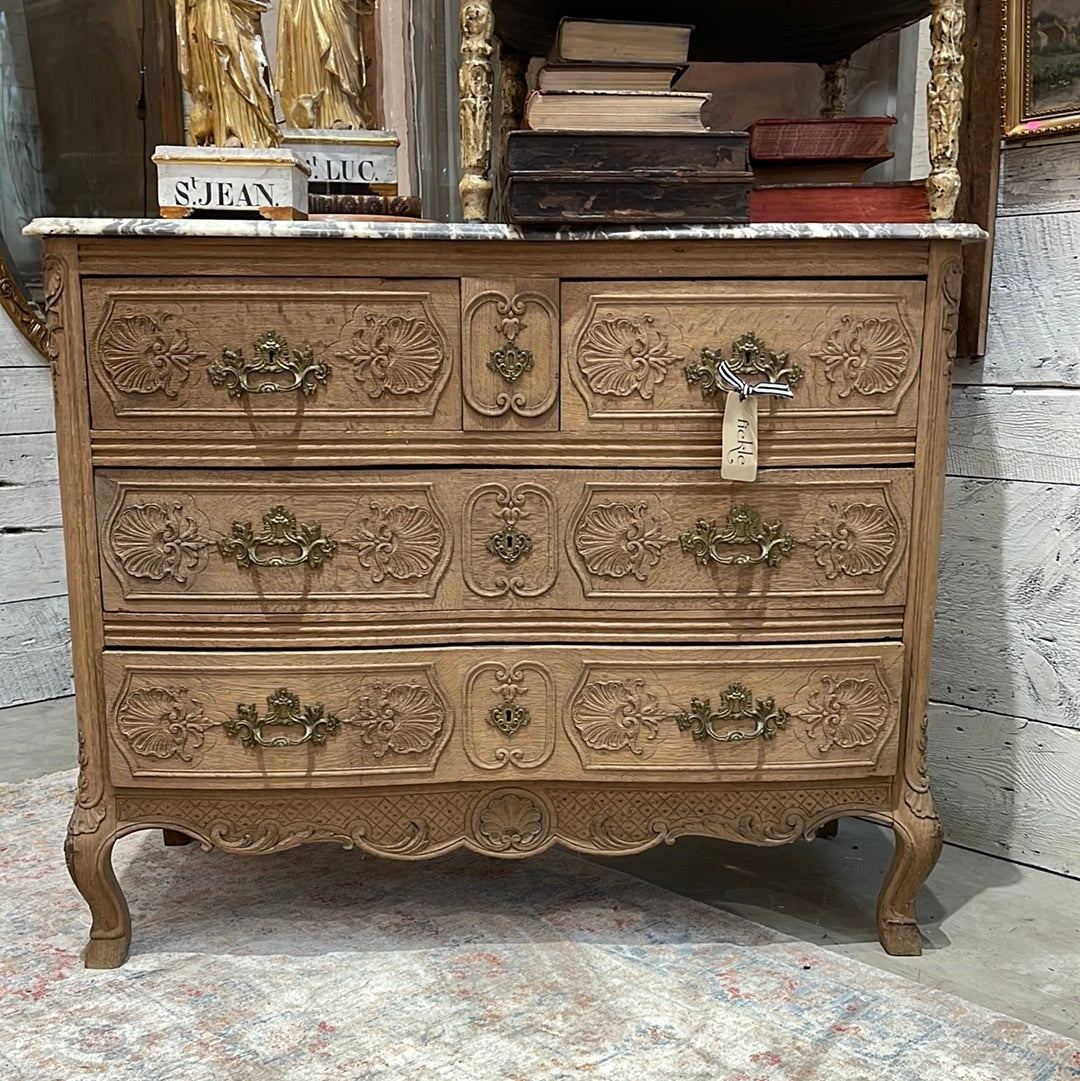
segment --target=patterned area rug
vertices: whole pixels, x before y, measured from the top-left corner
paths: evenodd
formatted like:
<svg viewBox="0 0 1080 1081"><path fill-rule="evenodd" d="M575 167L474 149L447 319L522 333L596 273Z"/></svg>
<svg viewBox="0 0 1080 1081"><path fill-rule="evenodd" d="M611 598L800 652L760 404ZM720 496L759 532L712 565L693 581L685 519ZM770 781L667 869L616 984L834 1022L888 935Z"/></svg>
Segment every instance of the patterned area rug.
<svg viewBox="0 0 1080 1081"><path fill-rule="evenodd" d="M4 1081L104 1078L108 1081L270 1081L274 1079L545 1081L566 1078L703 1081L1043 1081L1080 1078L1080 1048L1067 1040L813 947L564 852L514 864L465 854L420 864L394 863L318 846L255 859L163 847L159 832L140 833L117 844L116 866L131 903L135 934L130 960L120 971L87 973L78 960L89 918L65 871L60 846L72 797L73 775L62 774L30 784L0 787L0 1074Z"/></svg>

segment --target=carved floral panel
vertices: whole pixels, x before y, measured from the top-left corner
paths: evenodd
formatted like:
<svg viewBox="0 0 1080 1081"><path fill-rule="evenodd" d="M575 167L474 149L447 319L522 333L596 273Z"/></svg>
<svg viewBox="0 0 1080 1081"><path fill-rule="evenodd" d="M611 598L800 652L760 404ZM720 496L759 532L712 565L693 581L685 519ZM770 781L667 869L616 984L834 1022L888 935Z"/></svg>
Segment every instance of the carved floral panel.
<svg viewBox="0 0 1080 1081"><path fill-rule="evenodd" d="M547 417L557 402L559 382L559 317L556 303L557 281L544 279L525 279L509 282L502 288L487 287L484 281L467 279L462 283L464 304L462 320L463 365L463 393L467 408L465 428L515 427L514 417L538 422L529 427L557 428L557 416ZM493 424L502 417L509 423Z"/></svg>
<svg viewBox="0 0 1080 1081"><path fill-rule="evenodd" d="M196 425L249 427L253 422L275 418L294 424L361 428L370 425L386 430L406 417L423 427L461 430L458 368L460 305L458 284L450 281L401 281L398 288L351 289L329 281L318 289L275 281L257 285L241 280L229 291L205 281L189 288L151 278L141 285L104 279L86 284L85 299L89 334L92 406L97 427L130 427L140 423L173 424L179 416Z"/></svg>
<svg viewBox="0 0 1080 1081"><path fill-rule="evenodd" d="M109 508L101 527L101 554L111 573L103 581L107 610L138 602L162 604L169 595L185 601L209 601L266 608L275 603L343 605L351 599L368 603L382 598L433 599L451 559L453 543L450 526L429 483L326 484L295 479L260 482L255 474L234 474L230 480L187 472L171 479L103 471L97 477L99 505Z"/></svg>
<svg viewBox="0 0 1080 1081"><path fill-rule="evenodd" d="M188 774L229 776L353 772L427 772L433 769L452 731L451 711L430 667L386 668L370 674L329 670L312 678L284 670L269 677L279 683L310 685L302 692L283 687L269 691L265 672L192 671L127 673L108 717L112 739L125 759L132 777L180 777Z"/></svg>
<svg viewBox="0 0 1080 1081"><path fill-rule="evenodd" d="M416 582L430 578L440 563L446 546L446 529L431 507L417 502L395 502L387 501L371 501L366 510L356 512L349 521L343 543L354 551L358 565L373 584L379 585L389 580L400 583Z"/></svg>
<svg viewBox="0 0 1080 1081"><path fill-rule="evenodd" d="M796 656L771 664L734 662L724 666L707 663L587 664L569 704L564 726L585 770L764 771L811 769L821 760L844 766L880 769L886 746L895 744L901 671L899 649L889 649L887 670L877 659L844 658L828 669L816 659Z"/></svg>
<svg viewBox="0 0 1080 1081"><path fill-rule="evenodd" d="M529 770L542 766L551 756L555 747L557 702L554 679L546 664L509 658L505 661L486 661L474 667L466 677L462 724L466 754L471 762L480 769L496 771L507 768Z"/></svg>
<svg viewBox="0 0 1080 1081"><path fill-rule="evenodd" d="M906 520L911 496L911 477L896 472L885 481L827 483L823 474L810 483L768 474L751 486L667 479L653 484L588 482L568 526L567 552L588 597L709 598L724 594L761 597L775 603L806 604L809 597L888 597L891 604L904 603L901 570L905 553Z"/></svg>
<svg viewBox="0 0 1080 1081"><path fill-rule="evenodd" d="M717 429L724 404L723 388L703 384L702 373L716 367L717 358L739 358L741 342L765 343L769 356L785 359L785 381L795 393L790 400L764 398L758 403L764 430L800 421L828 428L819 418L835 417L846 424L858 416L894 417L896 423L914 428L918 403L911 390L918 370L924 286L916 282L722 283L690 281L654 282L563 283L562 303L569 348L565 363L571 387L563 396L563 428L587 431L593 422L642 419L667 428ZM743 370L740 376L751 384L769 380L765 369Z"/></svg>
<svg viewBox="0 0 1080 1081"><path fill-rule="evenodd" d="M557 579L559 551L559 520L557 499L546 486L530 482L511 484L493 482L474 488L465 501L462 530L462 574L467 588L479 596L491 598L529 598L541 596L551 589Z"/></svg>

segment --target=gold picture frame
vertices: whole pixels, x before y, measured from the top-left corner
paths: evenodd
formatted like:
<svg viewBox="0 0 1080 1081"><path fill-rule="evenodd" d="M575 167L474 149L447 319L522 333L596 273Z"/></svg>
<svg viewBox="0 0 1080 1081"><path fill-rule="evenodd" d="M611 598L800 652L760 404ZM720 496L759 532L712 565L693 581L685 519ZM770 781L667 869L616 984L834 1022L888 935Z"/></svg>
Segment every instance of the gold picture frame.
<svg viewBox="0 0 1080 1081"><path fill-rule="evenodd" d="M1003 112L1005 137L1011 139L1029 138L1080 131L1080 0L1002 0L1004 56L1003 71Z"/></svg>

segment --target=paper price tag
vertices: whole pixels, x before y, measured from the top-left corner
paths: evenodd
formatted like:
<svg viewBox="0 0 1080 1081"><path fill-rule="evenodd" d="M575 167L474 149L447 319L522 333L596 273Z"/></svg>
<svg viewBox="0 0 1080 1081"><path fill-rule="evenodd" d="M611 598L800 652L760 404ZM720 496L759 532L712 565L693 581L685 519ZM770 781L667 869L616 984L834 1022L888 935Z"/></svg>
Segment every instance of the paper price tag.
<svg viewBox="0 0 1080 1081"><path fill-rule="evenodd" d="M742 399L737 391L730 391L727 396L723 420L722 441L722 460L721 477L726 480L741 481L755 481L757 473L758 449L758 412L756 399L752 396Z"/></svg>

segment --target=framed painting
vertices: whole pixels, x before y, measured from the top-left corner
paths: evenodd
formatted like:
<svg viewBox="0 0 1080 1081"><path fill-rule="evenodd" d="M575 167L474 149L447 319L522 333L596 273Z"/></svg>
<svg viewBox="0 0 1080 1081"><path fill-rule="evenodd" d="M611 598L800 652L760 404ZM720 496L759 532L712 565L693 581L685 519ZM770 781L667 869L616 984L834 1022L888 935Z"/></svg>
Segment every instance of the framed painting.
<svg viewBox="0 0 1080 1081"><path fill-rule="evenodd" d="M1080 0L1003 0L1006 53L1004 67L1004 128L1007 139L1080 131Z"/></svg>

